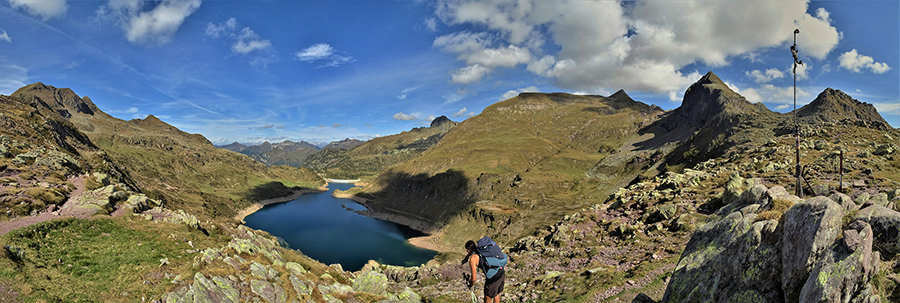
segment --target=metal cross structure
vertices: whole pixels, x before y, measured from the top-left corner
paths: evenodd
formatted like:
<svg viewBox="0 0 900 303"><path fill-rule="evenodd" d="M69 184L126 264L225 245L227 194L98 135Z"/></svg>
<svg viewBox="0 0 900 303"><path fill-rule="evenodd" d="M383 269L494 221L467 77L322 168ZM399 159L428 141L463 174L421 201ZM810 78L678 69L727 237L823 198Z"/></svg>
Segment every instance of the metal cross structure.
<svg viewBox="0 0 900 303"><path fill-rule="evenodd" d="M796 36L800 33L799 29L795 29L794 34L794 43L790 48L793 58L794 93L794 110L795 132L796 165L795 171L796 173L796 195L802 198L803 196L801 181L800 149L800 131L796 105L796 72L797 66L803 64L802 60L799 60L798 55L799 51L796 44Z"/></svg>

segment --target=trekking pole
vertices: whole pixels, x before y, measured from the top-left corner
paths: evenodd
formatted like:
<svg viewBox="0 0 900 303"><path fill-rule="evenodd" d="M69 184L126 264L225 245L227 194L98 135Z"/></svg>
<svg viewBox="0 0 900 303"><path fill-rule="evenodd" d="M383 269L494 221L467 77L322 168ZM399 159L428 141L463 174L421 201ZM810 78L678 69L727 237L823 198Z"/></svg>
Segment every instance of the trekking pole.
<svg viewBox="0 0 900 303"><path fill-rule="evenodd" d="M469 279L465 273L463 273L464 282L466 285L466 286L470 293L471 297L472 303L476 303L478 302L475 295L473 291L474 283L470 288L469 283Z"/></svg>

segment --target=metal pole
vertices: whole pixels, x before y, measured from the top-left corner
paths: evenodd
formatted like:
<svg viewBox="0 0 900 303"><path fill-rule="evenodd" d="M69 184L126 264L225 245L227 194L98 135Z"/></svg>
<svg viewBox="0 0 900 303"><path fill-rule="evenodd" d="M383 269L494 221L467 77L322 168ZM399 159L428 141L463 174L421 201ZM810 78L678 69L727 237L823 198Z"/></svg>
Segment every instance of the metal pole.
<svg viewBox="0 0 900 303"><path fill-rule="evenodd" d="M795 169L796 175L796 195L802 198L803 196L801 180L800 147L800 131L796 105L796 69L798 65L802 65L802 60L798 60L798 51L796 44L796 35L800 33L799 29L795 29L794 34L794 43L791 47L791 50L794 61L793 68L794 89L793 96L795 128L795 138L796 160L796 165Z"/></svg>
<svg viewBox="0 0 900 303"><path fill-rule="evenodd" d="M844 171L843 166L843 150L840 150L839 158L840 160L840 165L839 170L840 168L839 175L840 175L839 182L839 192L843 192L843 175Z"/></svg>

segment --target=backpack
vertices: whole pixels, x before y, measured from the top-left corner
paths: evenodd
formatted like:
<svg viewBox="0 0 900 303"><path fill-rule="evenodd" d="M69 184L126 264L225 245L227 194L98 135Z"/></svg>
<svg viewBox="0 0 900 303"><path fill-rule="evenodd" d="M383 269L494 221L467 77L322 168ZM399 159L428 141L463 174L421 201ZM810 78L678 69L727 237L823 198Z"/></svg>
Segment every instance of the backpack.
<svg viewBox="0 0 900 303"><path fill-rule="evenodd" d="M476 241L476 251L481 259L482 268L487 279L493 278L508 262L508 257L491 238L486 236Z"/></svg>

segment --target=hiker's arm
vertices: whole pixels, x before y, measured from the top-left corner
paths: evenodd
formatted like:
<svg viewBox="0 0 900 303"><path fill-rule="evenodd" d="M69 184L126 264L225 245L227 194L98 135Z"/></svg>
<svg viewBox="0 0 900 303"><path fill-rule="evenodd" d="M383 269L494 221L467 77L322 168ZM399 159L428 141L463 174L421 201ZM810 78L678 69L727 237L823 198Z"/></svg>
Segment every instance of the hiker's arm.
<svg viewBox="0 0 900 303"><path fill-rule="evenodd" d="M479 260L479 256L473 254L470 258L469 262L471 273L471 278L470 285L474 287L477 277L477 267Z"/></svg>

